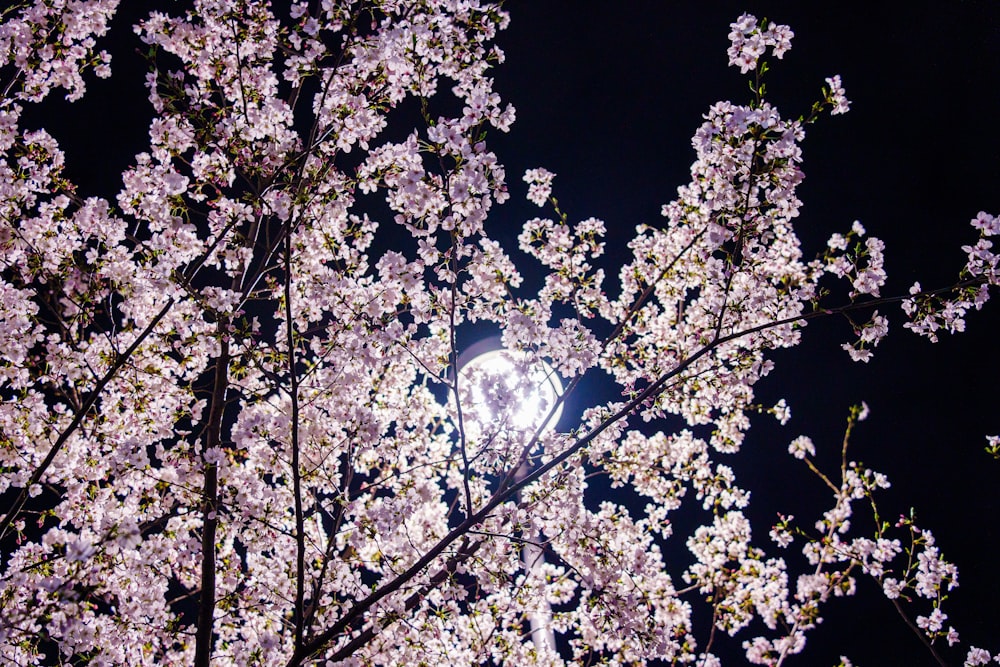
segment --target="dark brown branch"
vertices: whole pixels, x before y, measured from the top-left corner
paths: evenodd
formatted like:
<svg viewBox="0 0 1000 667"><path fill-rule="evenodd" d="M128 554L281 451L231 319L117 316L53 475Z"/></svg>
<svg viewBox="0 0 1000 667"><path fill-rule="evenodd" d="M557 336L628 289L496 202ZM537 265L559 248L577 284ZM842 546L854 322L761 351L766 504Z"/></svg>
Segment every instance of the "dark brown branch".
<svg viewBox="0 0 1000 667"><path fill-rule="evenodd" d="M897 612L904 622L913 632L932 655L938 664L942 667L948 667L948 663L944 659L938 652L934 646L923 633L911 620L904 611L897 598L890 600Z"/></svg>
<svg viewBox="0 0 1000 667"><path fill-rule="evenodd" d="M298 378L296 366L294 326L291 286L292 279L291 266L291 228L285 233L284 284L284 299L289 381L289 392L291 404L290 444L291 450L291 470L293 486L295 525L296 555L295 574L295 602L293 610L294 642L296 649L302 644L304 623L305 535L302 500L300 461L300 445L298 436L299 416L298 393Z"/></svg>
<svg viewBox="0 0 1000 667"><path fill-rule="evenodd" d="M204 464L204 474L202 508L203 521L202 538L201 590L196 635L195 667L209 667L213 646L214 614L216 602L216 535L220 505L218 495L218 468L215 462L206 460ZM216 360L209 416L206 429L202 454L210 450L218 451L221 447L221 436L228 381L228 370L230 358L229 347L225 333L228 324L224 321L219 323L220 355Z"/></svg>

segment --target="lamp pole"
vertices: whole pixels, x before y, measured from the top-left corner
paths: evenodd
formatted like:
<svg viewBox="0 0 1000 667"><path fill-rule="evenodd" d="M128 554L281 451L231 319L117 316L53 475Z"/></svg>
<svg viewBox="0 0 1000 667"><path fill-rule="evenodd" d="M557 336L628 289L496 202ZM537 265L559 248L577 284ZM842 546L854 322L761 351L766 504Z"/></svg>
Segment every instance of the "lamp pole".
<svg viewBox="0 0 1000 667"><path fill-rule="evenodd" d="M516 404L509 407L508 416L514 427L532 434L537 429L541 420L548 418L542 433L554 430L562 411L562 406L549 418L551 407L564 391L561 382L549 364L540 360L529 370L526 376L532 389L525 394L517 395L516 389L525 379L514 360L524 354L494 349L475 356L460 367L459 374L466 377L474 370L481 370L493 377L499 376L512 392ZM543 592L538 607L527 612L531 638L536 649L557 651L552 626L552 609ZM523 569L527 576L544 584L545 556L541 542L542 534L532 531L523 536L520 556ZM496 418L483 404L484 393L473 388L470 416L481 424L494 422ZM523 481L530 471L527 460L519 465L514 477L515 484ZM522 498L519 491L518 502Z"/></svg>
<svg viewBox="0 0 1000 667"><path fill-rule="evenodd" d="M552 612L550 603L543 595L538 608L528 612L529 625L532 641L537 649L547 648L556 651L554 633L552 626ZM540 543L541 534L531 532L524 536L521 549L521 562L527 575L544 583L543 572L545 564L544 550ZM515 475L515 483L522 481L528 472L527 463L522 463Z"/></svg>

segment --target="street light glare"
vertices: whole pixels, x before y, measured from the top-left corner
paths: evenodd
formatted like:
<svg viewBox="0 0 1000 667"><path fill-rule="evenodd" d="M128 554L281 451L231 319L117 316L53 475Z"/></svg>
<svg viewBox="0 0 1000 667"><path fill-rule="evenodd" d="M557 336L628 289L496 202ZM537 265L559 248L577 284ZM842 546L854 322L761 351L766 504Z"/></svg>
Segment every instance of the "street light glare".
<svg viewBox="0 0 1000 667"><path fill-rule="evenodd" d="M462 366L459 372L460 381L467 383L469 400L462 406L463 412L483 430L489 430L489 425L496 425L499 421L514 429L522 431L534 431L550 412L563 391L562 383L549 364L541 360L529 362L526 354L504 350L494 350L478 355ZM558 422L562 411L561 404L545 424L544 431L552 431Z"/></svg>

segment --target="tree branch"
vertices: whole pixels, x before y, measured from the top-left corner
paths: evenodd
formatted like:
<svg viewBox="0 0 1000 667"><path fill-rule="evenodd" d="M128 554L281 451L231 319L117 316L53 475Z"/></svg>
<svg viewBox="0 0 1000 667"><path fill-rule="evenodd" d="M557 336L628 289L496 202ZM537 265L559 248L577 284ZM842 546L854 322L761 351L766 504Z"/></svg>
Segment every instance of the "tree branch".
<svg viewBox="0 0 1000 667"><path fill-rule="evenodd" d="M213 648L214 614L216 602L216 537L218 522L218 467L214 460L204 460L204 473L202 511L203 518L202 543L201 591L196 633L195 667L209 667ZM230 356L227 334L228 320L221 320L218 326L220 341L220 353L216 361L208 423L206 429L202 455L211 450L219 451L221 444L221 435L228 383L228 371Z"/></svg>

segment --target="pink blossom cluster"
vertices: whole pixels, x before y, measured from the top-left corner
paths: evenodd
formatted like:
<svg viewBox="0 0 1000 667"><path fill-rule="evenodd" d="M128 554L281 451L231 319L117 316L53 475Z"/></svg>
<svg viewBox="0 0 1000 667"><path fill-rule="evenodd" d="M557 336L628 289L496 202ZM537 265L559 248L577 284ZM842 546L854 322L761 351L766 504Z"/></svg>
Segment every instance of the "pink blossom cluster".
<svg viewBox="0 0 1000 667"><path fill-rule="evenodd" d="M544 206L551 196L552 184L555 174L543 168L528 169L522 179L529 184L528 199L537 206Z"/></svg>
<svg viewBox="0 0 1000 667"><path fill-rule="evenodd" d="M767 48L771 47L776 58L781 59L791 47L791 40L794 35L789 26L776 24L772 22L758 22L755 16L743 13L730 27L729 38L731 42L728 52L730 65L739 67L742 73L753 71L758 65L759 58L765 54Z"/></svg>
<svg viewBox="0 0 1000 667"><path fill-rule="evenodd" d="M1000 273L997 266L1000 261L1000 256L993 253L991 237L1000 235L1000 218L981 211L969 224L979 231L980 237L975 245L966 245L961 248L967 255L967 262L959 277L959 282L949 290L925 291L918 281L910 289L911 297L903 301L902 308L911 321L904 323L905 327L933 341L937 340L938 331L957 333L965 330L965 316L971 309L980 310L989 299L989 288L1000 284Z"/></svg>
<svg viewBox="0 0 1000 667"><path fill-rule="evenodd" d="M829 238L826 249L821 256L812 262L811 266L815 272L824 271L839 278L850 280L853 289L847 294L853 304L864 295L881 297L880 290L888 279L884 267L884 243L878 238L868 237L862 245L861 240L868 233L860 221L855 221L847 234L835 233ZM859 325L849 313L843 313L851 323L857 338L854 342L842 344L841 348L848 352L852 360L867 362L872 358L874 349L888 333L888 319L874 310L867 322Z"/></svg>
<svg viewBox="0 0 1000 667"><path fill-rule="evenodd" d="M827 86L824 90L827 104L832 104L831 115L837 115L845 113L849 110L850 102L847 98L839 74L826 79Z"/></svg>
<svg viewBox="0 0 1000 667"><path fill-rule="evenodd" d="M771 539L784 549L800 536L806 538L803 552L811 563L818 566L816 582L833 583L843 592L853 592L855 584L851 571L856 568L879 583L885 596L903 613L900 599L912 604L917 597L930 601L930 612L916 615L915 626L932 642L942 638L950 646L959 643L958 630L945 624L948 618L942 607L950 592L959 585L957 567L943 558L931 532L916 525L911 517L901 516L893 528L888 522L876 520L875 534L871 537L861 536L851 522L855 503L860 500L870 504L878 518L877 492L890 486L884 475L847 460L847 442L856 424L867 417L867 405L852 407L842 449L841 480L839 487L813 462L816 452L812 440L800 435L788 450L794 457L805 460L807 465L835 494L835 506L816 522L815 529L823 538L819 541L792 523L795 517L782 517L771 533ZM817 592L821 598L839 589L821 587ZM891 535L891 528L904 530L905 541Z"/></svg>
<svg viewBox="0 0 1000 667"><path fill-rule="evenodd" d="M30 0L17 3L4 11L4 16L10 15L0 26L0 67L12 65L17 72L15 88L8 90L2 104L6 111L10 110L12 100L38 102L45 98L53 89L62 88L67 91L66 98L71 101L79 100L87 90L82 74L91 68L102 79L110 76L110 55L105 51L96 51L96 40L107 32L110 21L118 6L120 0Z"/></svg>
<svg viewBox="0 0 1000 667"><path fill-rule="evenodd" d="M969 650L964 663L965 667L974 667L988 664L991 660L991 655L988 650L974 647ZM992 656L992 661L1000 663L1000 654Z"/></svg>

